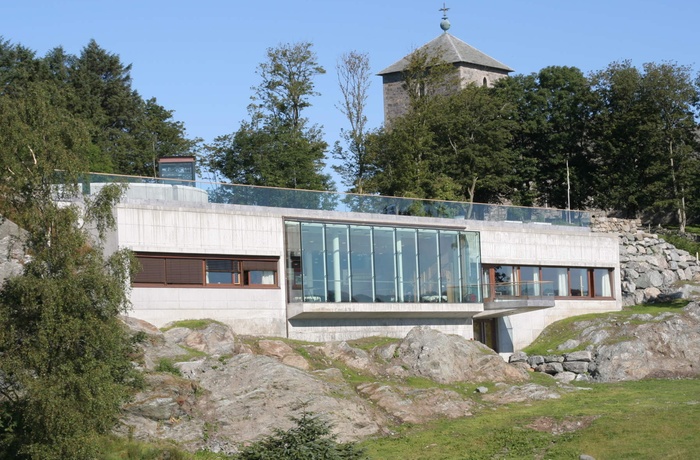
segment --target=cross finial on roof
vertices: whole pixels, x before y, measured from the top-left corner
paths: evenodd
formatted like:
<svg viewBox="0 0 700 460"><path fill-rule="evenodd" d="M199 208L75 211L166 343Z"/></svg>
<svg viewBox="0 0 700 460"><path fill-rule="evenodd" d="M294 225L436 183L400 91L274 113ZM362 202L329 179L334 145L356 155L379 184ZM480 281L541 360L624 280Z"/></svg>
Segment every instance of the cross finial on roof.
<svg viewBox="0 0 700 460"><path fill-rule="evenodd" d="M445 3L443 3L443 7L438 10L443 12L443 15L442 20L440 24L441 29L446 33L447 33L447 31L450 27L450 23L447 17L447 12L450 8L447 8Z"/></svg>
<svg viewBox="0 0 700 460"><path fill-rule="evenodd" d="M438 10L443 12L443 18L441 19L447 19L447 10L448 12L449 8L447 8L445 3L443 3L443 7L440 9Z"/></svg>

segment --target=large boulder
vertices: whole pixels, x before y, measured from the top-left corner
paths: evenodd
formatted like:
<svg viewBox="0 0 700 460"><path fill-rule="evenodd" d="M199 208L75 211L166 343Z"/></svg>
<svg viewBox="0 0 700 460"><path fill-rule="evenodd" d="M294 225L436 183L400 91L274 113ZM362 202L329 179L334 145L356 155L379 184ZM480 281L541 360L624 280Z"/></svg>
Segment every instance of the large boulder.
<svg viewBox="0 0 700 460"><path fill-rule="evenodd" d="M523 371L506 363L500 356L487 346L476 341L467 340L459 336L445 334L427 327L417 327L412 329L396 349L394 361L398 361L412 373L445 384L459 382L520 382L528 380L529 376Z"/></svg>
<svg viewBox="0 0 700 460"><path fill-rule="evenodd" d="M679 314L665 315L658 319L640 324L632 321L617 325L613 338L621 338L618 342L600 345L597 349L594 360L588 368L595 380L606 382L650 378L668 378L693 377L700 374L700 303L692 302Z"/></svg>

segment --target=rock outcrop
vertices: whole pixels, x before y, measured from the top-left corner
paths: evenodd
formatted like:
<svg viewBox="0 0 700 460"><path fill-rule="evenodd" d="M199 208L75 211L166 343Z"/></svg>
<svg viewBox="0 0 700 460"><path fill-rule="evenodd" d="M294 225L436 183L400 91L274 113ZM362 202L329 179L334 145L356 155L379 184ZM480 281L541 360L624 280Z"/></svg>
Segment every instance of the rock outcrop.
<svg viewBox="0 0 700 460"><path fill-rule="evenodd" d="M621 319L614 315L593 320L583 320L572 323L572 327L578 331L578 337L566 343L564 349L569 345L573 348L585 345L585 350L549 356L528 356L522 352L514 353L510 358L511 363L528 366L535 371L547 373L562 381L589 380L608 382L654 378L676 378L697 377L700 373L700 304L694 300L678 313L664 313L656 316L649 314L634 314Z"/></svg>
<svg viewBox="0 0 700 460"><path fill-rule="evenodd" d="M138 364L146 373L147 388L141 392L125 407L120 431L137 439L171 439L190 449L206 448L214 451L235 452L237 445L271 433L274 428L287 429L293 424L289 417L298 414L302 408L328 418L342 442L382 434L395 423L420 423L436 419L470 416L478 404L463 392L443 387L439 384L475 385L479 382L501 382L506 387L528 381L528 373L507 364L494 351L479 343L425 328L415 328L402 340L375 347L368 351L340 342L321 344L291 344L283 340L234 336L227 327L212 321L199 330L178 327L162 332L147 323L126 317L125 322L135 335L140 333L142 356ZM410 377L422 377L436 382L434 387L413 386L406 383ZM180 375L156 372L163 360L173 363Z"/></svg>

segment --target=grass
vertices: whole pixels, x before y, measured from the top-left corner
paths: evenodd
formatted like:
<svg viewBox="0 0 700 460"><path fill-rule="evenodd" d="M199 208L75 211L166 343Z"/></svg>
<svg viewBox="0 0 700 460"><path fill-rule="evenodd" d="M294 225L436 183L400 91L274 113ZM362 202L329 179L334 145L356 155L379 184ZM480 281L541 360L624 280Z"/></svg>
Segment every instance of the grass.
<svg viewBox="0 0 700 460"><path fill-rule="evenodd" d="M210 319L196 319L192 320L187 320L177 321L172 323L167 326L160 329L163 333L169 330L177 327L181 327L190 329L195 330L200 330L205 328L211 324L224 324L218 321Z"/></svg>
<svg viewBox="0 0 700 460"><path fill-rule="evenodd" d="M575 326L575 323L588 320L600 320L604 319L608 321L630 321L632 316L636 314L650 314L655 316L667 312L677 312L688 304L688 300L679 299L671 302L663 303L639 305L628 307L618 312L589 314L572 317L567 318L556 322L547 327L534 342L523 350L530 355L543 355L581 350L589 344L583 343L572 349L558 351L558 346L570 339L576 339L578 336L578 331Z"/></svg>
<svg viewBox="0 0 700 460"><path fill-rule="evenodd" d="M210 452L204 452L190 453L183 450L175 443L164 441L147 443L114 436L105 436L100 442L102 454L98 459L103 460L217 460L230 459L231 457Z"/></svg>
<svg viewBox="0 0 700 460"><path fill-rule="evenodd" d="M472 417L454 420L444 420L421 426L413 426L401 429L393 436L365 441L361 444L373 459L502 459L535 458L558 459L575 458L584 453L599 459L652 458L659 459L694 458L700 446L700 440L697 436L697 427L700 423L700 380L651 380L613 384L590 384L589 389L564 394L561 399L502 406L488 406ZM544 421L553 426L590 425L577 431L554 434L550 431L538 431L534 426L545 425Z"/></svg>

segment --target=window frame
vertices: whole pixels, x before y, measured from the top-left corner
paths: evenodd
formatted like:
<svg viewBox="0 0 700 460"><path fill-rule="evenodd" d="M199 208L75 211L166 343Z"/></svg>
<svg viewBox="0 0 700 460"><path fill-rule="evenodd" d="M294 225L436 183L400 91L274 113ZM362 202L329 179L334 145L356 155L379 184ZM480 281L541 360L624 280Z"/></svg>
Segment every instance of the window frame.
<svg viewBox="0 0 700 460"><path fill-rule="evenodd" d="M187 288L244 289L280 289L279 282L279 257L269 256L243 256L212 254L180 254L166 253L134 252L138 261L149 260L148 266L152 269L147 274L150 280L160 278L163 282L139 281L139 277L143 272L136 273L130 283L134 287ZM192 279L199 278L197 282L184 283L180 282L169 282L167 266L172 265L180 265L193 264L193 261L198 261L200 268L193 271ZM261 271L257 268L246 269L247 264L251 267L264 267L266 272L272 272L274 279L272 284L250 283L250 271ZM209 273L231 273L231 283L211 283L207 281ZM223 270L209 270L208 261L231 261L231 271ZM162 261L162 275L157 269L158 260ZM181 272L180 279L184 279Z"/></svg>
<svg viewBox="0 0 700 460"><path fill-rule="evenodd" d="M615 300L613 268L607 267L577 267L555 266L513 265L507 265L512 268L513 276L517 281L514 282L514 286L518 286L521 279L521 268L534 268L538 270L540 282L544 282L543 269L557 269L566 271L566 282L565 291L568 295L558 295L552 296L556 299L569 300ZM485 282L484 289L484 300L493 302L495 294L491 292L497 285L495 274L496 269L506 265L483 264ZM572 295L572 270L585 270L586 274L585 279L588 291L588 295ZM608 296L598 295L595 284L595 272L599 270L603 270L607 271L608 280L611 295ZM513 297L528 296L521 292L521 289L514 287L513 291L518 294ZM546 286L542 286L541 296L545 296Z"/></svg>

